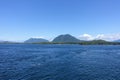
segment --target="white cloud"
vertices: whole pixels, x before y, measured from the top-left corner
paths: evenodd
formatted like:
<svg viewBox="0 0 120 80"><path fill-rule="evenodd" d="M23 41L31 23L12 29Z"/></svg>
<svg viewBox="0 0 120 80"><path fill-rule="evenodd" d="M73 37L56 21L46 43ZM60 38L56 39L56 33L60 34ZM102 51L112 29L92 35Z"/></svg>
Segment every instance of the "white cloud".
<svg viewBox="0 0 120 80"><path fill-rule="evenodd" d="M120 34L99 34L95 36L93 36L89 34L82 34L84 35L80 35L79 38L79 39L83 40L87 40L100 39L110 41L116 40L120 39Z"/></svg>
<svg viewBox="0 0 120 80"><path fill-rule="evenodd" d="M79 38L82 40L93 40L95 38L91 35L87 34L82 34L84 35L80 35Z"/></svg>
<svg viewBox="0 0 120 80"><path fill-rule="evenodd" d="M96 38L106 40L108 41L111 41L120 39L120 34L104 34L101 36Z"/></svg>

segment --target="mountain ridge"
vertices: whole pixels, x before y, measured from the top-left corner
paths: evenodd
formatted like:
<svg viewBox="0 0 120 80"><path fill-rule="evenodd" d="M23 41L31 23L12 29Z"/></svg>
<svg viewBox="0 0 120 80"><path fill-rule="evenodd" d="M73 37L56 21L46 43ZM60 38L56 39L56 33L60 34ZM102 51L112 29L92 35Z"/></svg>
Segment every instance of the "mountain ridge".
<svg viewBox="0 0 120 80"><path fill-rule="evenodd" d="M114 42L120 42L120 39L116 40L112 41Z"/></svg>
<svg viewBox="0 0 120 80"><path fill-rule="evenodd" d="M61 43L68 42L78 42L82 41L73 36L69 34L63 34L61 35L60 35L54 38L52 42L57 42Z"/></svg>
<svg viewBox="0 0 120 80"><path fill-rule="evenodd" d="M41 38L30 38L27 40L23 42L26 43L39 43L46 42L50 42L48 40Z"/></svg>

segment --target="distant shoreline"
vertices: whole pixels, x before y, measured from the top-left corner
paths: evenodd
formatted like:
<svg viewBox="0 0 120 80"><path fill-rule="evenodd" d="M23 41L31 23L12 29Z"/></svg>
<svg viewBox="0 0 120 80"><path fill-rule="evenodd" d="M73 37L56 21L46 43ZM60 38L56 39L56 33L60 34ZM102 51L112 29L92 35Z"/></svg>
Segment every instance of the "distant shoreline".
<svg viewBox="0 0 120 80"><path fill-rule="evenodd" d="M120 42L101 42L97 41L99 42L95 41L97 42L93 41L87 41L83 42L77 42L79 43L71 42L47 42L33 43L0 43L1 44L71 44L84 45L120 45Z"/></svg>

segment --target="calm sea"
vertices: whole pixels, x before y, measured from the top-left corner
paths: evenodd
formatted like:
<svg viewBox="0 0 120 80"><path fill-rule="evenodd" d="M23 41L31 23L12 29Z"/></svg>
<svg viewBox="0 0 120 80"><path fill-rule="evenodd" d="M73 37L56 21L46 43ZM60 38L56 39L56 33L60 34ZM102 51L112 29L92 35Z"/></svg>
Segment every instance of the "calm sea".
<svg viewBox="0 0 120 80"><path fill-rule="evenodd" d="M79 45L50 45L30 44L0 44L0 80L120 80L120 46L104 45L91 45L87 46Z"/></svg>

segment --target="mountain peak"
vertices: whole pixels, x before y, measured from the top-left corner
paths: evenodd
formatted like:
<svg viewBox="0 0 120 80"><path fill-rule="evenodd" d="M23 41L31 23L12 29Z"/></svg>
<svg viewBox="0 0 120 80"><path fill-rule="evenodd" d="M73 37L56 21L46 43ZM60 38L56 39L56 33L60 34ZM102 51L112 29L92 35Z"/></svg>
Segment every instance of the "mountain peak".
<svg viewBox="0 0 120 80"><path fill-rule="evenodd" d="M62 43L67 42L80 42L80 40L69 34L62 34L64 35L60 35L55 38L52 42L58 42Z"/></svg>
<svg viewBox="0 0 120 80"><path fill-rule="evenodd" d="M31 38L23 42L26 43L37 43L46 42L50 42L48 40L41 38Z"/></svg>
<svg viewBox="0 0 120 80"><path fill-rule="evenodd" d="M112 42L120 42L120 39L116 40Z"/></svg>

